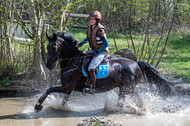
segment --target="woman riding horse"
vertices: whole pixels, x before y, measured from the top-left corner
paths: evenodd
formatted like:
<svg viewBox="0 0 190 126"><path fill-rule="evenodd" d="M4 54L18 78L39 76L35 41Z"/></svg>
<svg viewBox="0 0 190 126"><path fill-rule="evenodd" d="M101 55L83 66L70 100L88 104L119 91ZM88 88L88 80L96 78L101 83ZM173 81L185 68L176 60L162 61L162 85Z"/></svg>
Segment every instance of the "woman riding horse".
<svg viewBox="0 0 190 126"><path fill-rule="evenodd" d="M87 79L83 74L82 67L84 58L90 57L78 50L77 43L74 37L70 34L66 32L59 32L50 36L47 35L47 39L49 40L47 47L48 54L47 59L47 67L51 70L55 68L57 60L59 61L61 69L61 85L57 86L49 87L42 95L38 100L34 108L36 112L40 111L43 107L42 105L45 100L49 94L54 93L52 92L65 93L64 98L62 103L65 104L69 100L69 96L74 90L82 92L85 83ZM108 63L109 65L109 72L108 76L102 79L97 79L96 86L97 87L93 86L99 93L108 91L114 88L119 87L119 103L123 103L126 95L131 95L135 94L134 89L136 85L140 82L142 75L148 83L156 85L161 93L166 96L173 94L172 87L171 89L171 85L177 82L167 80L166 78L162 77L159 73L154 67L149 64L145 62L138 62L125 58L117 58L115 59L110 59ZM91 26L88 30L88 37L84 44L88 40L92 48L91 52L95 53L98 52L94 57L94 58L99 60L99 54L102 58L108 51L106 37L102 37L103 39L99 38L102 40L101 45L97 44L99 41L95 41L97 36L90 36L95 35L94 30L98 33L98 29L106 30L98 23L98 24L92 32L91 30ZM94 77L91 84L96 84L95 83L94 71L93 70L91 78ZM93 62L97 63L97 62L92 60L92 64ZM96 65L92 65L94 70L94 68ZM92 43L93 42L98 42L96 43Z"/></svg>
<svg viewBox="0 0 190 126"><path fill-rule="evenodd" d="M90 20L90 26L89 26L87 31L87 35L86 39L85 39L80 43L79 43L78 47L80 47L84 44L88 42L91 48L88 52L87 50L87 54L91 54L90 53L94 55L88 67L90 82L90 88L84 88L85 93L86 92L93 93L95 92L96 79L95 68L100 64L107 53L109 52L108 47L108 41L107 41L105 28L99 23L102 17L100 12L98 11L92 11L88 17Z"/></svg>

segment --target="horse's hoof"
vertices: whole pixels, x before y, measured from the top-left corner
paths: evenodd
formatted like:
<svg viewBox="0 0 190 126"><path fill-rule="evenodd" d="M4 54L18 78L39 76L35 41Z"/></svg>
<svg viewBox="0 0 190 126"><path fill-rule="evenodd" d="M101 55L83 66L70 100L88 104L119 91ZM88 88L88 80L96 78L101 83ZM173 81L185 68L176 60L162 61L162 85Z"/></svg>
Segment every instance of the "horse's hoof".
<svg viewBox="0 0 190 126"><path fill-rule="evenodd" d="M66 100L63 100L61 103L62 106L65 106L67 102Z"/></svg>
<svg viewBox="0 0 190 126"><path fill-rule="evenodd" d="M124 108L124 103L122 102L118 102L117 105L118 107L123 108Z"/></svg>
<svg viewBox="0 0 190 126"><path fill-rule="evenodd" d="M93 88L83 88L83 94L86 93L88 93L94 95L97 91Z"/></svg>
<svg viewBox="0 0 190 126"><path fill-rule="evenodd" d="M141 109L136 110L136 114L140 116L143 115L147 114L146 113L146 109L145 108L141 108Z"/></svg>
<svg viewBox="0 0 190 126"><path fill-rule="evenodd" d="M34 112L38 112L42 110L43 106L40 104L38 105L37 103L34 108Z"/></svg>

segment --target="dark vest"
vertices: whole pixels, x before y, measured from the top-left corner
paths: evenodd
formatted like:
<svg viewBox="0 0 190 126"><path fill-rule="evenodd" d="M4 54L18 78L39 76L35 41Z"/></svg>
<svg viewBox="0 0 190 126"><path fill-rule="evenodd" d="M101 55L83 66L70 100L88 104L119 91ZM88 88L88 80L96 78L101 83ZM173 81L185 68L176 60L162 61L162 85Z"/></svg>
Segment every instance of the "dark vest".
<svg viewBox="0 0 190 126"><path fill-rule="evenodd" d="M97 51L97 50L101 48L103 44L98 44L96 39L97 31L101 28L105 30L105 29L99 22L98 24L91 32L91 27L89 26L87 30L87 35L90 46L92 49ZM108 46L107 48L106 46L105 51L109 52Z"/></svg>

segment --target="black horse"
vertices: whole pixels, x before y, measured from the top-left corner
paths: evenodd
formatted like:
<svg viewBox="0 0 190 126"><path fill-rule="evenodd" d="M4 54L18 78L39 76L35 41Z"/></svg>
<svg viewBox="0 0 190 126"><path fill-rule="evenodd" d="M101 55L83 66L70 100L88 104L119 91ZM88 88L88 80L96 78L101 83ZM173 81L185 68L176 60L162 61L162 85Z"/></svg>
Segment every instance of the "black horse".
<svg viewBox="0 0 190 126"><path fill-rule="evenodd" d="M87 79L88 78L84 77L81 71L82 63L83 59L89 56L78 50L77 46L77 42L74 37L70 34L65 32L59 32L50 36L47 35L47 39L50 41L47 47L48 53L47 62L47 66L51 71L55 67L56 61L59 60L61 69L61 86L57 86L48 88L44 94L38 99L38 103L35 106L35 111L40 111L42 108L42 104L48 95L53 92L63 93L67 94L62 103L67 103L69 96L73 90L79 91L83 92L84 85ZM136 62L126 58L115 58L117 59L112 59L108 61L109 67L109 74L107 78L101 79L97 79L96 84L96 88L97 92L105 92L110 90L118 86L120 90L119 95L119 99L123 100L127 94L132 94L136 85L141 79L143 75L147 79L148 83L154 83L158 88L161 93L165 95L169 95L172 93L172 89L169 85L175 83L162 77L154 67L145 62Z"/></svg>

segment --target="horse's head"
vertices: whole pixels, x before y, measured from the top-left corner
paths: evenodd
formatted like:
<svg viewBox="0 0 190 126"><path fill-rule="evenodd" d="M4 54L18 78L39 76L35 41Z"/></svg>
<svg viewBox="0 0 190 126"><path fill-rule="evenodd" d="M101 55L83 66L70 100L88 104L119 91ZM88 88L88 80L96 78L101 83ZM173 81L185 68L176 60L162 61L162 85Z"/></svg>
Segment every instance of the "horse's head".
<svg viewBox="0 0 190 126"><path fill-rule="evenodd" d="M68 62L68 61L74 57L78 56L81 53L76 46L77 44L77 42L74 37L70 34L64 31L63 32L53 33L54 34L50 36L49 37L47 33L46 36L49 41L49 43L47 47L48 52L47 63L47 68L52 69L55 67L55 64L58 59L62 59L60 63L61 63L62 69Z"/></svg>
<svg viewBox="0 0 190 126"><path fill-rule="evenodd" d="M47 39L49 40L49 44L47 46L48 55L47 58L47 66L46 64L47 68L49 68L51 71L55 66L56 61L60 58L62 52L60 47L61 47L62 44L64 40L65 39L58 37L54 32L53 35L48 36L48 34L46 34Z"/></svg>

